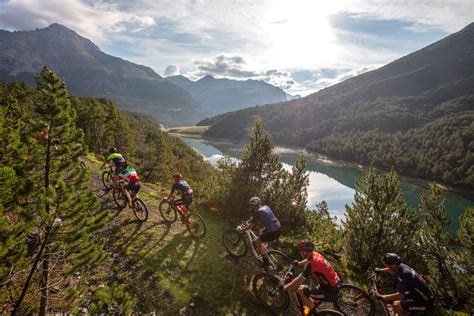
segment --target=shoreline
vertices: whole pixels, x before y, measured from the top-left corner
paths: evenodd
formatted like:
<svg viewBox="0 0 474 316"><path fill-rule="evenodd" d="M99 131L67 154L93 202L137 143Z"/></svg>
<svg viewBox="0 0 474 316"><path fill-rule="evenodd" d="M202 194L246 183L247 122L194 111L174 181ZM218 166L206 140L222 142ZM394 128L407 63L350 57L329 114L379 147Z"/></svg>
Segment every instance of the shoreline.
<svg viewBox="0 0 474 316"><path fill-rule="evenodd" d="M441 188L444 191L458 194L469 201L473 201L474 192L468 189L456 187L443 183L437 182L433 180L411 177L411 176L403 174L397 172L400 179L410 184L418 186L426 189L430 189L432 183L436 182ZM369 165L365 165L352 161L343 160L330 157L320 153L306 150L305 148L293 147L280 144L274 144L275 148L281 147L280 148L293 150L296 152L300 152L305 155L312 155L323 164L336 164L353 168L360 170L364 170L369 167ZM246 145L246 141L233 140L211 137L205 137L201 134L193 134L173 133L172 135L179 137L195 139L205 141ZM387 172L389 171L376 167L379 171Z"/></svg>

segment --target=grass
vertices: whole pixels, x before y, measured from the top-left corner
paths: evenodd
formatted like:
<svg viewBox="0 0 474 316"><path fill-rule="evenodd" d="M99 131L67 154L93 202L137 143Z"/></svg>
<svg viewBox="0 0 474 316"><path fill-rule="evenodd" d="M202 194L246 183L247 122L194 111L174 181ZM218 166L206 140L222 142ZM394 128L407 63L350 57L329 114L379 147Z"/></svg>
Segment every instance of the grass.
<svg viewBox="0 0 474 316"><path fill-rule="evenodd" d="M193 302L192 314L207 315L265 315L269 312L253 302L251 291L251 283L253 275L261 271L249 256L238 261L228 257L222 243L222 233L227 226L219 214L203 210L198 211L205 219L207 226L206 236L200 240L193 239L179 220L172 224L165 223L159 213L159 199L168 193L170 189L157 184L143 183L139 194L148 206L149 218L144 224L136 221L132 211L127 208L121 211L116 209L110 192L104 192L100 178L99 162L91 155L85 162L91 172L91 186L96 188L103 204L114 213L107 228L108 241L107 246L111 257L100 273L105 274L103 282L114 282L118 280L136 300L135 311L146 312L156 311L160 315L177 315L181 309Z"/></svg>
<svg viewBox="0 0 474 316"><path fill-rule="evenodd" d="M176 127L168 129L167 132L174 134L183 135L188 137L192 136L197 137L201 136L204 132L208 130L209 126L186 126L184 127Z"/></svg>

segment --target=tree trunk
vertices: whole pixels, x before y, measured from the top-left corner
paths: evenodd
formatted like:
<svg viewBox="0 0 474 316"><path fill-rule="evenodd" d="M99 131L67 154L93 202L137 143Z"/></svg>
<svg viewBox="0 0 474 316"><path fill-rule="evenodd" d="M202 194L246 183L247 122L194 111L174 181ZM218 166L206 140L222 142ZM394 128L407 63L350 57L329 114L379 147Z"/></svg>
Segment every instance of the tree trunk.
<svg viewBox="0 0 474 316"><path fill-rule="evenodd" d="M40 294L41 292L40 306L39 315L42 316L46 316L48 299L49 273L49 265L50 259L47 253L48 251L46 248L46 253L44 256L44 260L42 266L42 276L40 282Z"/></svg>

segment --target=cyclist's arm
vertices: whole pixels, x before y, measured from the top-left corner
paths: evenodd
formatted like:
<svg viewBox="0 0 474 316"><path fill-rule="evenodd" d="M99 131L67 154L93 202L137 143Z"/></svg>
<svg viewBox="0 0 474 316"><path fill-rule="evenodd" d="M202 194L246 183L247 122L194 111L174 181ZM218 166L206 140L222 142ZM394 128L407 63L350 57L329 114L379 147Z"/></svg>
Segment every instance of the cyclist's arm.
<svg viewBox="0 0 474 316"><path fill-rule="evenodd" d="M304 266L305 266L308 261L308 259L304 259L304 260L298 262L298 266L301 266L299 267Z"/></svg>
<svg viewBox="0 0 474 316"><path fill-rule="evenodd" d="M378 272L388 273L390 272L389 268L376 268L375 271Z"/></svg>
<svg viewBox="0 0 474 316"><path fill-rule="evenodd" d="M245 231L246 230L251 229L254 225L254 216L250 217L246 222L245 220L245 223L241 225L241 229Z"/></svg>

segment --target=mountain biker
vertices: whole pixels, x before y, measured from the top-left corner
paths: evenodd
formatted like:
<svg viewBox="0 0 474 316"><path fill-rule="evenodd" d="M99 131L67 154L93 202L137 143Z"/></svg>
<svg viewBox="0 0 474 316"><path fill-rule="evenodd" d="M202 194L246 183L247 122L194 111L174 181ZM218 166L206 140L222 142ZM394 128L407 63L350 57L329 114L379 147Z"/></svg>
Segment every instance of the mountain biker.
<svg viewBox="0 0 474 316"><path fill-rule="evenodd" d="M192 189L187 182L183 179L182 178L182 174L179 172L175 172L172 176L175 182L172 186L171 191L168 197L169 201L173 195L177 190L180 195L181 195L181 199L176 200L175 203L177 205L182 205L184 204L186 208L190 208L189 207L193 201L193 191Z"/></svg>
<svg viewBox="0 0 474 316"><path fill-rule="evenodd" d="M115 147L111 147L113 148L110 148L109 153L110 154L106 159L106 161L102 164L101 168L104 168L106 164L112 161L115 167L114 174L117 175L118 175L121 169L121 165L125 160L121 154L119 153Z"/></svg>
<svg viewBox="0 0 474 316"><path fill-rule="evenodd" d="M381 259L386 267L384 268L376 268L375 271L380 272L396 274L397 278L397 293L378 296L384 301L393 301L393 311L399 315L409 315L409 312L420 311L432 311L434 308L434 303L435 297L432 291L423 278L410 267L402 263L399 256L394 253L386 253Z"/></svg>
<svg viewBox="0 0 474 316"><path fill-rule="evenodd" d="M140 178L134 168L130 167L128 162L124 160L121 164L121 169L117 176L117 181L123 180L127 183L126 188L128 190L134 194L132 195L136 195L140 189Z"/></svg>
<svg viewBox="0 0 474 316"><path fill-rule="evenodd" d="M260 220L265 227L260 233L260 234L255 241L255 244L259 250L262 255L262 265L265 266L269 264L269 260L267 254L267 252L262 242L269 242L275 240L280 237L281 231L281 225L279 221L276 217L273 212L268 206L263 204L259 197L253 197L249 200L253 213L253 215L241 229L244 231L249 229L253 227L255 221Z"/></svg>
<svg viewBox="0 0 474 316"><path fill-rule="evenodd" d="M296 246L304 259L302 261L294 260L293 264L304 267L302 273L296 278L286 285L285 285L283 289L288 291L292 290L293 292L295 289L305 305L313 312L315 305L311 297L321 300L330 300L334 299L341 284L340 278L331 265L322 255L314 250L314 245L312 241L305 239L297 242ZM320 286L313 284L309 286L302 284L307 278L310 278Z"/></svg>

